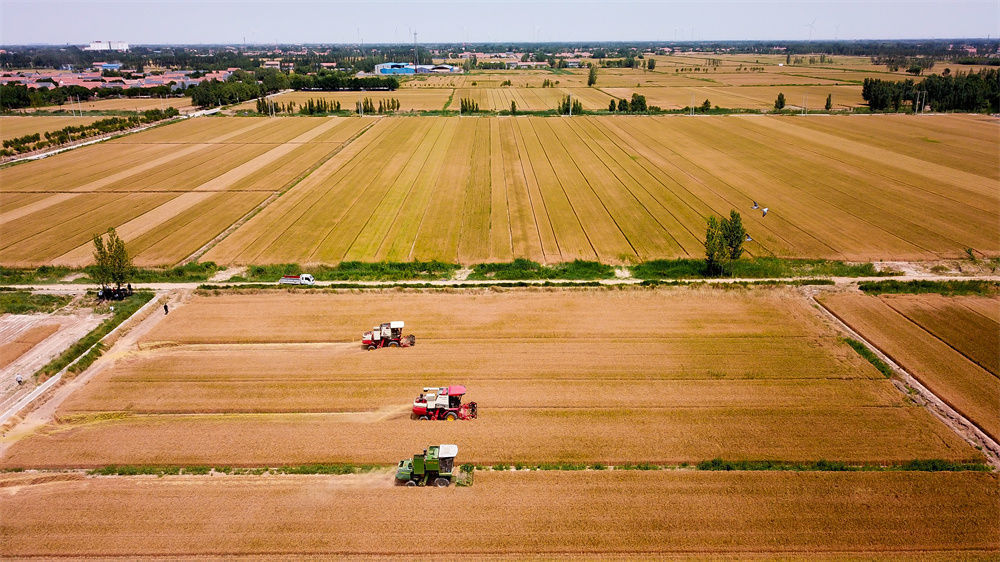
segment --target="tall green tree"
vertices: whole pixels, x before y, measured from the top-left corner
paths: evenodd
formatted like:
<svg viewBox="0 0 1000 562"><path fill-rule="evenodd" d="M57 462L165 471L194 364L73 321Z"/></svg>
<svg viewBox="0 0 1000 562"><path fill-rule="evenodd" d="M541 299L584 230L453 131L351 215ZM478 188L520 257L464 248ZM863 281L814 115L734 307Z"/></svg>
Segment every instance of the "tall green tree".
<svg viewBox="0 0 1000 562"><path fill-rule="evenodd" d="M597 78L597 68L595 65L591 65L588 76L587 85L588 87L596 84Z"/></svg>
<svg viewBox="0 0 1000 562"><path fill-rule="evenodd" d="M825 104L825 111L826 109L828 111L832 109L832 94L828 94Z"/></svg>
<svg viewBox="0 0 1000 562"><path fill-rule="evenodd" d="M612 100L609 100L609 106L608 111L613 113L616 109L616 104L614 99L610 99Z"/></svg>
<svg viewBox="0 0 1000 562"><path fill-rule="evenodd" d="M649 59L648 62L648 70L652 71L653 70L655 69L656 61L655 59Z"/></svg>
<svg viewBox="0 0 1000 562"><path fill-rule="evenodd" d="M782 110L785 106L786 102L783 93L779 93L773 107L777 110Z"/></svg>
<svg viewBox="0 0 1000 562"><path fill-rule="evenodd" d="M511 115L516 115L517 111L516 101L512 100L511 102L510 111Z"/></svg>
<svg viewBox="0 0 1000 562"><path fill-rule="evenodd" d="M93 256L95 260L94 277L96 281L100 283L103 288L113 283L120 289L123 285L130 283L135 271L134 265L123 240L118 236L114 228L109 228L107 232L103 235L98 234L94 236L93 242L95 247Z"/></svg>
<svg viewBox="0 0 1000 562"><path fill-rule="evenodd" d="M736 260L740 258L744 252L743 245L747 233L743 226L740 213L732 209L729 219L721 219L720 225L729 260Z"/></svg>
<svg viewBox="0 0 1000 562"><path fill-rule="evenodd" d="M700 108L699 108L701 112L707 112L711 110L711 105L710 100L706 99L701 105Z"/></svg>
<svg viewBox="0 0 1000 562"><path fill-rule="evenodd" d="M724 273L728 260L728 255L721 223L714 215L709 217L707 221L706 238L704 244L706 260L706 272L710 275L719 275Z"/></svg>

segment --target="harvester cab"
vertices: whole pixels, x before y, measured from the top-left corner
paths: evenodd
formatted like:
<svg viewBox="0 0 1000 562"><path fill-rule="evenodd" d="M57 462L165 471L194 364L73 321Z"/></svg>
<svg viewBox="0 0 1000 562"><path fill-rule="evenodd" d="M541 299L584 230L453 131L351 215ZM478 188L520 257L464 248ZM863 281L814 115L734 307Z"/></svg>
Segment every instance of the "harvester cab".
<svg viewBox="0 0 1000 562"><path fill-rule="evenodd" d="M385 347L409 347L415 345L415 336L411 335L403 336L402 332L404 327L404 321L392 321L375 326L372 330L363 333L362 346L369 350L373 350Z"/></svg>
<svg viewBox="0 0 1000 562"><path fill-rule="evenodd" d="M396 485L405 486L427 486L448 487L454 480L454 461L458 451L457 445L452 444L430 445L422 454L413 455L412 459L406 459L399 461L395 478Z"/></svg>
<svg viewBox="0 0 1000 562"><path fill-rule="evenodd" d="M446 387L425 387L420 395L414 400L411 419L428 420L444 420L449 421L474 419L478 417L477 402L462 403L462 398L466 392L466 387L459 385L453 385Z"/></svg>

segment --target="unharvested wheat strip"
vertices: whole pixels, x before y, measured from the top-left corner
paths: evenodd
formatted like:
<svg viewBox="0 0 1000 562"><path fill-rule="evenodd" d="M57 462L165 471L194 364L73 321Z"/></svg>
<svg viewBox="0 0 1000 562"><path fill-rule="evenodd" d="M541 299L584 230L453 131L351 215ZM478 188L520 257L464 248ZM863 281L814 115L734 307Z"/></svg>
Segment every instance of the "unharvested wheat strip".
<svg viewBox="0 0 1000 562"><path fill-rule="evenodd" d="M100 191L128 192L133 191L169 191L186 192L220 174L268 151L269 145L227 145L221 144L208 146L203 150L186 158L181 162L169 162L161 165L142 174L129 177L104 187Z"/></svg>
<svg viewBox="0 0 1000 562"><path fill-rule="evenodd" d="M744 221L750 224L765 222L777 224L780 229L786 223L804 231L836 250L835 256L846 256L852 247L859 249L864 256L872 252L878 255L901 253L914 256L925 254L926 250L836 205L831 194L814 187L795 187L800 181L802 185L824 180L810 177L809 171L801 175L776 172L765 157L769 149L772 156L781 148L769 147L742 159L746 139L731 140L730 133L718 130L711 124L698 123L699 127L681 123L678 128L688 135L687 140L676 147L677 153L691 162L711 162L711 174L723 182L717 189L727 190L726 199L747 201L763 199L773 212L765 219L754 214ZM780 158L795 159L794 155L780 152ZM847 259L858 257L852 254Z"/></svg>
<svg viewBox="0 0 1000 562"><path fill-rule="evenodd" d="M163 156L126 169L75 187L71 191L78 192L95 191L103 187L125 178L142 173L166 162L177 161L190 154L195 153L205 148L205 145L194 145L178 150L174 150ZM27 206L7 212L0 213L0 224L3 224L53 205L70 200L78 195L67 193L59 194ZM242 132L252 130L263 125L265 122L257 122L222 137L234 136Z"/></svg>
<svg viewBox="0 0 1000 562"><path fill-rule="evenodd" d="M444 128L445 120L434 120L398 176L393 179L382 199L374 204L366 223L359 231L342 259L346 260L374 261L378 248L385 243L388 232L400 213L436 144Z"/></svg>
<svg viewBox="0 0 1000 562"><path fill-rule="evenodd" d="M996 416L1000 403L1000 379L975 364L934 336L906 319L876 297L852 294L824 296L820 301L837 316L907 370L939 397L965 416L994 439L1000 438L1000 419Z"/></svg>
<svg viewBox="0 0 1000 562"><path fill-rule="evenodd" d="M207 252L204 259L220 263L251 262L261 259L267 248L282 236L285 231L313 204L323 196L334 184L333 177L351 169L359 163L363 150L387 132L390 121L380 119L373 122L372 118L347 119L348 126L346 142L356 135L361 135L320 166L290 190ZM332 186L324 189L322 185Z"/></svg>
<svg viewBox="0 0 1000 562"><path fill-rule="evenodd" d="M560 259L567 261L577 259L593 259L598 256L582 225L579 217L559 180L557 173L542 144L544 142L537 132L536 118L517 119L526 154L531 160L532 168L559 247Z"/></svg>
<svg viewBox="0 0 1000 562"><path fill-rule="evenodd" d="M510 219L511 213L509 206L509 189L504 172L505 168L505 157L501 137L500 119L490 119L490 146L489 150L490 180L489 188L491 201L489 223L490 225L488 259L504 262L513 260L513 245Z"/></svg>
<svg viewBox="0 0 1000 562"><path fill-rule="evenodd" d="M450 157L448 152L460 121L456 119L441 119L444 128L410 192L391 226L376 255L378 260L407 261L411 259L419 230L429 208L434 205L435 187L443 166Z"/></svg>
<svg viewBox="0 0 1000 562"><path fill-rule="evenodd" d="M76 201L56 208L61 213L48 222L37 225L20 225L17 242L6 246L0 252L0 262L8 265L21 264L26 266L40 264L57 265L51 261L56 257L92 238L94 234L105 231L110 227L157 206L175 196L174 194L116 194L85 194L80 197L88 202L86 209L82 213ZM8 230L5 225L0 231L0 238L7 238Z"/></svg>
<svg viewBox="0 0 1000 562"><path fill-rule="evenodd" d="M360 183L349 182L349 177L340 182L354 188L343 193L343 198L335 204L343 210L332 216L328 209L312 208L306 216L302 226L310 225L321 232L325 232L308 254L302 254L305 262L335 263L340 262L372 213L371 206L382 200L394 180L414 158L414 153L423 141L420 121L406 123L407 118L397 118L403 121L399 128L399 135L388 158L368 158L369 165L378 169L377 173L371 173L371 168L357 170L359 175L364 177Z"/></svg>
<svg viewBox="0 0 1000 562"><path fill-rule="evenodd" d="M873 176L848 164L837 162L808 151L774 148L774 137L748 125L747 120L736 120L734 125L725 129L724 136L735 134L739 136L737 142L719 141L719 145L729 142L729 153L735 156L744 151L749 153L745 159L780 176L789 184L799 184L798 190L828 201L858 217L859 222L863 221L921 248L924 252L915 252L904 247L889 249L890 254L898 258L915 257L921 258L932 252L953 252L956 247L988 247L995 242L995 222L980 210L881 176ZM880 240L886 236L880 233L864 234L860 227L839 232L838 238L848 234L862 240L849 245L860 250L866 247L864 240ZM776 149L784 154L779 158L774 158ZM698 136L709 139L702 130ZM881 197L872 197L870 193L879 193ZM707 129L716 129L710 124Z"/></svg>
<svg viewBox="0 0 1000 562"><path fill-rule="evenodd" d="M584 178L594 191L615 222L617 228L623 233L634 252L634 256L643 259L668 255L675 255L679 249L648 209L634 197L632 193L603 161L587 141L589 137L579 131L579 126L572 120L558 121L554 128L567 151L573 155L573 160ZM620 255L614 258L622 259Z"/></svg>
<svg viewBox="0 0 1000 562"><path fill-rule="evenodd" d="M830 134L806 130L787 119L757 118L751 121L756 125L774 130L777 134L790 136L805 142L809 145L819 145L829 152L857 162L858 167L865 169L873 165L880 174L901 179L914 186L1000 216L1000 200L997 182L977 175L876 147L834 136Z"/></svg>
<svg viewBox="0 0 1000 562"><path fill-rule="evenodd" d="M989 319L1000 325L1000 306L995 297L966 296L959 300L961 305Z"/></svg>
<svg viewBox="0 0 1000 562"><path fill-rule="evenodd" d="M675 216L673 210L666 207L650 193L649 189L655 189L657 182L638 166L631 166L642 171L641 176L632 175L626 168L632 160L622 153L618 147L610 144L592 119L588 118L573 121L572 125L585 143L592 148L594 154L646 211L652 215L666 236L657 243L664 247L656 257L678 257L690 255L687 249L700 247L701 243ZM640 183L636 177L648 177L646 186Z"/></svg>
<svg viewBox="0 0 1000 562"><path fill-rule="evenodd" d="M413 258L422 261L427 260L456 261L460 230L460 214L464 204L464 193L469 171L469 164L475 139L476 127L480 119L460 119L449 153L449 159L445 163L435 185L435 195L420 226L413 250Z"/></svg>
<svg viewBox="0 0 1000 562"><path fill-rule="evenodd" d="M996 376L1000 376L1000 356L997 352L1000 348L1000 324L962 305L963 297L946 297L934 294L925 295L881 295L880 299L894 310L947 344L967 358ZM1000 307L1000 299L994 299L995 307Z"/></svg>
<svg viewBox="0 0 1000 562"><path fill-rule="evenodd" d="M49 196L47 193L23 193L0 191L0 208L11 210L27 205Z"/></svg>
<svg viewBox="0 0 1000 562"><path fill-rule="evenodd" d="M121 169L121 162L142 161L161 156L174 150L174 146L146 145L117 145L106 143L101 143L61 153L47 158L16 166L0 169L0 183L5 191L31 192L42 191L54 193L71 191L81 184L97 179Z"/></svg>
<svg viewBox="0 0 1000 562"><path fill-rule="evenodd" d="M676 152L675 147L679 147L683 141L675 138L671 143L661 138L662 131L654 130L652 126L655 122L642 117L629 121L633 125L625 135L631 147L645 155L665 171L669 171L683 187L688 196L703 205L709 205L708 214L718 213L727 216L730 210L749 207L751 197L744 196L733 199L733 194L723 195L730 187L716 176ZM835 255L835 249L819 240L810 233L776 216L766 224L757 218L748 225L769 250L784 254L812 253L810 255ZM608 125L621 135L624 129L607 120ZM677 129L670 129L675 135L679 136Z"/></svg>
<svg viewBox="0 0 1000 562"><path fill-rule="evenodd" d="M496 119L483 119L477 124L475 137L469 163L469 173L464 191L464 207L461 217L461 226L457 256L459 263L468 264L485 261L490 258L491 194L490 190L491 156L491 122Z"/></svg>
<svg viewBox="0 0 1000 562"><path fill-rule="evenodd" d="M195 206L130 242L130 248L135 247L135 265L144 266L176 264L202 247L206 241L211 240L268 197L269 193L259 192L222 192L214 194L201 205Z"/></svg>
<svg viewBox="0 0 1000 562"><path fill-rule="evenodd" d="M221 263L251 263L264 261L271 264L275 258L270 248L284 237L287 231L294 226L309 209L323 199L332 190L337 188L337 180L361 164L367 154L365 150L391 131L393 120L364 118L354 122L358 123L358 131L363 131L360 136L286 193L206 253L204 259L217 261Z"/></svg>
<svg viewBox="0 0 1000 562"><path fill-rule="evenodd" d="M924 252L907 251L903 248L889 249L891 255L924 257L929 251L948 252L959 246L989 244L985 239L993 221L986 221L982 212L946 199L879 177L873 177L846 165L832 166L829 160L812 153L775 148L772 136L763 136L758 129L743 128L744 120L737 120L733 126L726 129L726 135L735 134L740 136L735 143L716 134L713 146L728 146L727 154L744 157L758 167L771 170L789 184L798 184L797 190L828 201L858 217L859 222L864 221L920 247ZM882 239L884 235L877 233L864 234L859 227L838 232L838 238L846 234L861 239L849 245L860 250L866 247L865 240ZM877 199L865 196L873 187L885 197ZM780 158L774 158L776 150L783 152ZM708 142L714 140L701 132ZM966 237L966 244L956 239Z"/></svg>
<svg viewBox="0 0 1000 562"><path fill-rule="evenodd" d="M512 256L523 257L537 261L546 261L541 238L539 231L543 229L555 255L559 253L543 203L539 197L535 203L529 191L526 175L534 179L529 160L521 157L518 148L518 134L514 119L501 119L500 124L500 140L502 155L504 182L507 187L507 196L511 234ZM534 208L537 203L539 209Z"/></svg>
<svg viewBox="0 0 1000 562"><path fill-rule="evenodd" d="M294 138L289 144L280 145L259 156L224 173L194 188L193 192L181 195L160 206L121 225L116 225L116 230L121 238L127 242L155 229L162 224L207 200L210 196L204 191L220 191L228 188L237 181L252 175L269 166L276 160L296 149L298 143L306 143L323 133L333 128L338 124L338 120L329 120ZM92 246L87 243L57 258L62 263L81 265L91 262Z"/></svg>

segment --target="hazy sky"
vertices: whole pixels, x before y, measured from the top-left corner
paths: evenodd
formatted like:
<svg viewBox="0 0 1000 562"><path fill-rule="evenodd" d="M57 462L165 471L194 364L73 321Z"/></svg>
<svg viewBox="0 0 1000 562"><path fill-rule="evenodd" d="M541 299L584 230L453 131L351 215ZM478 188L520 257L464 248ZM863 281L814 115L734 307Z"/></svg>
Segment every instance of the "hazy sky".
<svg viewBox="0 0 1000 562"><path fill-rule="evenodd" d="M84 44L93 40L118 40L135 44L228 43L301 43L412 42L411 29L417 31L419 42L679 40L752 39L798 40L815 39L983 37L1000 35L1000 0L972 1L837 0L786 2L757 2L733 0L691 1L577 1L503 2L492 0L462 2L338 1L300 1L274 2L214 0L190 1L141 0L125 1L100 1L0 0L0 44Z"/></svg>

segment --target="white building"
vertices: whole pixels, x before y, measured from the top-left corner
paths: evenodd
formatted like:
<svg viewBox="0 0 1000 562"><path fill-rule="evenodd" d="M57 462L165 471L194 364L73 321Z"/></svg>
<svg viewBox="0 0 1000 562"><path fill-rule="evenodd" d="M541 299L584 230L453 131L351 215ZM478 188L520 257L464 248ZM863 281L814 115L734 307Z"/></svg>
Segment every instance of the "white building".
<svg viewBox="0 0 1000 562"><path fill-rule="evenodd" d="M125 42L113 41L92 41L87 48L86 46L83 50L88 51L129 51L129 44Z"/></svg>

